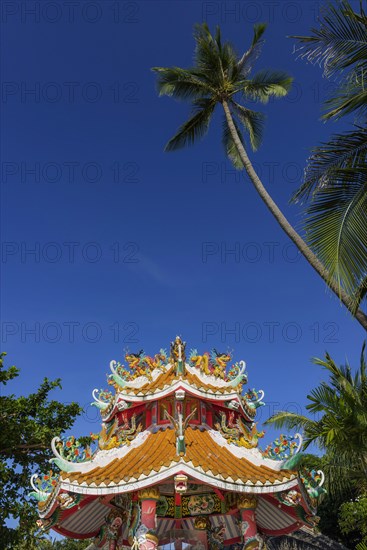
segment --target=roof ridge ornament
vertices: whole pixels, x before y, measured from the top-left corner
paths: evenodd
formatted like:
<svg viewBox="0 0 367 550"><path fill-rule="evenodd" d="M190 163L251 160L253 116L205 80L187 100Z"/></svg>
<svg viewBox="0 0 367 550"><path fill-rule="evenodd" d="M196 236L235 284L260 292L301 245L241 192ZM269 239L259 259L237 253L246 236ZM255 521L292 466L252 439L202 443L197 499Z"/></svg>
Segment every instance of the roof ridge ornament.
<svg viewBox="0 0 367 550"><path fill-rule="evenodd" d="M81 463L87 463L92 460L93 454L89 445L84 445L77 439L73 436L70 436L64 440L58 437L54 437L51 442L51 447L55 457L50 459L48 463L55 463L63 472L71 472L78 471Z"/></svg>
<svg viewBox="0 0 367 550"><path fill-rule="evenodd" d="M181 336L176 336L175 341L171 342L170 349L171 354L170 355L170 362L174 365L175 371L177 376L185 374L185 370L186 354L185 355L186 342L182 341Z"/></svg>
<svg viewBox="0 0 367 550"><path fill-rule="evenodd" d="M107 390L105 390L96 388L92 391L92 395L94 400L91 404L91 406L95 406L101 410L102 412L106 410L110 405L111 401L113 397L112 393ZM95 395L98 391L99 395Z"/></svg>
<svg viewBox="0 0 367 550"><path fill-rule="evenodd" d="M125 380L118 374L117 369L117 368L122 366L122 365L114 360L113 359L110 363L110 369L112 373L113 374L109 376L117 383L120 388L124 388L127 384L127 380Z"/></svg>
<svg viewBox="0 0 367 550"><path fill-rule="evenodd" d="M34 498L39 502L43 502L47 500L51 493L55 484L57 484L58 479L58 475L54 476L52 470L51 470L48 475L42 475L41 477L36 473L31 476L30 483L34 490L27 495Z"/></svg>

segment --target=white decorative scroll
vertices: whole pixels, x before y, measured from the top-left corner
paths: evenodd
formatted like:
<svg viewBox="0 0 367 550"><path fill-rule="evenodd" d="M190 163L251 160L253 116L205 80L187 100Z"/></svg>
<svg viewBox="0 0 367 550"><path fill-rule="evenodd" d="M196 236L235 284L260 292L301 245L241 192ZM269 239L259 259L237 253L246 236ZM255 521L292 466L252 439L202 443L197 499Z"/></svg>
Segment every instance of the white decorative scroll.
<svg viewBox="0 0 367 550"><path fill-rule="evenodd" d="M112 376L115 381L119 386L123 388L124 387L127 385L127 381L122 378L116 371L117 362L113 360L110 363L110 369L112 373Z"/></svg>
<svg viewBox="0 0 367 550"><path fill-rule="evenodd" d="M303 438L301 434L297 433L294 436L294 438L298 438L299 440L299 442L297 448L294 453L294 454L298 454L301 449L301 448L303 444Z"/></svg>
<svg viewBox="0 0 367 550"><path fill-rule="evenodd" d="M323 486L325 480L325 476L322 470L318 470L317 473L318 474L322 477L321 478L320 482L318 486L321 487Z"/></svg>
<svg viewBox="0 0 367 550"><path fill-rule="evenodd" d="M100 391L96 388L92 391L93 400L94 398L95 402L93 404L99 408L99 409L104 410L109 406L109 403L103 401L98 398L98 396L96 396L96 393Z"/></svg>

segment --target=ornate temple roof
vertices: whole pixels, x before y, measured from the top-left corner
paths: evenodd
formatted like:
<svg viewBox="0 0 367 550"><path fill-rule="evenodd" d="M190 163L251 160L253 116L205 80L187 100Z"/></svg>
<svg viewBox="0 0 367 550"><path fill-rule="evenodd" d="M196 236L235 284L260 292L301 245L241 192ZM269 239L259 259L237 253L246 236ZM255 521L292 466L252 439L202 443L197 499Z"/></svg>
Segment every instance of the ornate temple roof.
<svg viewBox="0 0 367 550"><path fill-rule="evenodd" d="M206 352L201 354L192 349L188 360L185 355L185 343L178 337L172 344L170 357L163 349L152 358L142 352L126 355L127 366L111 361L108 383L114 390L93 390L94 405L100 409L103 429L92 437L95 448L84 446L72 436L63 441L56 437L51 444L55 457L51 460L61 471L40 477L32 476L33 495L39 502L40 521L43 528L52 528L68 537L88 537L97 535L114 498L127 498L130 503L138 500L138 492L157 487L165 503L174 498L177 478L182 476L191 482L191 494L206 493L211 502L217 501L217 511L212 518L212 523L222 522L226 530L226 540L234 540L239 536L233 495L256 495L258 499L256 515L259 527L266 534L290 533L304 524L312 525L317 496L321 493L322 477L319 472L301 474L296 468L296 455L301 445L300 436L288 437L282 436L263 451L257 445L265 432L258 432L254 421L257 409L263 405L264 391L243 387L247 383L246 364L240 360L227 369L227 364L231 359L231 353ZM169 511L159 517L157 531L164 533L176 524ZM193 518L182 517L182 525L189 529Z"/></svg>

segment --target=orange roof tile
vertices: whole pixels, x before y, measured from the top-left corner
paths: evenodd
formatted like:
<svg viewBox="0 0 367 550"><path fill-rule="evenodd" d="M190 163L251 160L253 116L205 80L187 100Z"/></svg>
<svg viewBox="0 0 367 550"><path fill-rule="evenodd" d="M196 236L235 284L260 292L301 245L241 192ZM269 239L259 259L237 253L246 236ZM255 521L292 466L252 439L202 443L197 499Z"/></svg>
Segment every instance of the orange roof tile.
<svg viewBox="0 0 367 550"><path fill-rule="evenodd" d="M245 458L238 458L225 447L218 445L212 438L208 432L188 427L185 432L186 450L186 456L178 457L176 453L176 439L174 430L169 429L152 434L138 447L133 449L121 459L117 458L104 467L98 467L87 473L76 472L72 473L61 473L61 479L72 482L91 484L98 486L103 483L107 485L111 483L118 484L123 481L127 482L133 478L138 479L141 475L148 476L155 472L159 472L162 467L169 467L174 463L181 461L185 463L191 462L195 469L199 467L206 473L211 471L214 476L220 476L224 479L231 478L235 481L254 484L261 482L262 484L289 481L295 477L296 473L290 470L273 470L265 465L257 466Z"/></svg>

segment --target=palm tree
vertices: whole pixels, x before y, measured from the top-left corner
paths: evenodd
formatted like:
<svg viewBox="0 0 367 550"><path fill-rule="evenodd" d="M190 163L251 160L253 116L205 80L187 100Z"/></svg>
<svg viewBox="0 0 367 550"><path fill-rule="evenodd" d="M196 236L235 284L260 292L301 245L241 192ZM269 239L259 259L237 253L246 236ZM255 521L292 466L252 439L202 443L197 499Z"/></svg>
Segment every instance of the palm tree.
<svg viewBox="0 0 367 550"><path fill-rule="evenodd" d="M357 309L367 292L367 129L365 119L367 108L367 17L360 3L359 13L355 12L347 0L340 0L337 5L329 4L318 29L313 29L311 36L295 37L300 43L300 55L310 61L324 66L324 77L332 77L334 84L339 78L339 83L332 95L325 103L326 111L322 118L327 120L353 114L355 118L353 128L349 131L332 136L329 142L314 148L307 167L305 181L293 197L294 202L310 200L306 212L305 226L307 242L329 271L329 276L337 281L339 288L343 288L353 300L352 312Z"/></svg>
<svg viewBox="0 0 367 550"><path fill-rule="evenodd" d="M223 144L227 155L238 169L244 168L260 196L277 221L305 258L352 313L363 327L367 330L367 316L360 310L355 308L353 300L329 273L322 263L288 221L271 197L256 173L248 156L241 128L248 134L251 146L255 151L260 144L264 122L263 115L243 105L240 101L256 100L266 104L271 96L277 98L285 96L290 89L292 80L287 74L277 71L262 70L250 78L252 68L262 49L265 24L254 25L254 34L251 46L241 57L237 56L231 44L227 42L223 43L218 26L214 37L206 24L196 25L194 36L196 43L194 68L185 69L176 67L167 68L157 67L152 69L158 73L158 87L160 94L191 101L194 114L181 126L176 134L167 144L165 150L172 151L191 144L206 134L216 106L220 105L224 110L223 131Z"/></svg>
<svg viewBox="0 0 367 550"><path fill-rule="evenodd" d="M314 419L299 414L283 411L279 412L270 417L264 424L272 424L277 428L304 430L304 450L312 443L316 444L322 449L327 451L327 456L330 460L330 471L339 472L347 467L350 471L350 476L355 478L366 487L367 481L367 376L364 344L362 349L359 370L353 375L349 364L338 367L330 356L326 353L325 360L314 358L314 363L325 368L329 374L329 382L323 382L307 396L310 403L305 407L314 415Z"/></svg>

